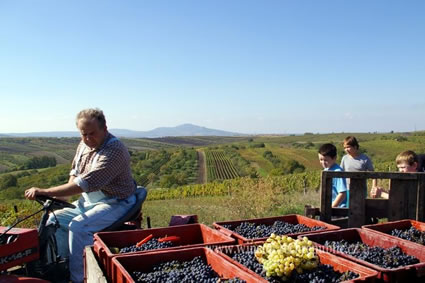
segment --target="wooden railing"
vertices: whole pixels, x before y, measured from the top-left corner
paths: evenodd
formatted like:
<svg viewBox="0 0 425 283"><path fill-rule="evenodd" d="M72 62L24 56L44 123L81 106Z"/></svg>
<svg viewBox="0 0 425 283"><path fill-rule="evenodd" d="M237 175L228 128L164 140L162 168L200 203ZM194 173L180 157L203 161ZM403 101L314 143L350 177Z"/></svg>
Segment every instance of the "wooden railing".
<svg viewBox="0 0 425 283"><path fill-rule="evenodd" d="M344 227L359 227L370 222L371 217L380 218L386 218L390 221L404 219L414 219L420 221L425 221L425 173L400 173L378 172L346 172L322 171L321 180L321 194L320 209L314 209L306 207L306 215L320 215L320 220ZM332 196L332 178L350 178L349 208L331 208ZM390 179L389 199L374 199L368 198L367 191L367 179Z"/></svg>

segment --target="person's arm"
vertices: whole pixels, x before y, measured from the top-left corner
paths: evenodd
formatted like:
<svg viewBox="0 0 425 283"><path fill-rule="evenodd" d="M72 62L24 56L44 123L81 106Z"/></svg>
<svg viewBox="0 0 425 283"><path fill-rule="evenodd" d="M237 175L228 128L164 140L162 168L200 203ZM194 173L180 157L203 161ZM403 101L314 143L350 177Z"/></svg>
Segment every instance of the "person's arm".
<svg viewBox="0 0 425 283"><path fill-rule="evenodd" d="M345 199L347 194L345 190L344 192L342 192L338 193L338 194L335 199L332 203L332 207L338 207Z"/></svg>
<svg viewBox="0 0 425 283"><path fill-rule="evenodd" d="M382 188L378 187L373 187L370 193L370 196L373 198L381 198L388 199L389 197L389 193L385 192Z"/></svg>
<svg viewBox="0 0 425 283"><path fill-rule="evenodd" d="M370 172L374 171L374 167L372 162L370 158L369 157L365 157L367 158L366 167L366 171L372 171ZM372 182L372 189L375 188L380 188L378 184L378 179L373 179Z"/></svg>
<svg viewBox="0 0 425 283"><path fill-rule="evenodd" d="M37 195L44 195L52 197L66 197L82 193L83 191L80 187L75 184L70 177L70 182L69 182L65 184L54 187L49 188L47 189L43 189L35 187L30 188L25 191L25 196L27 199L34 200Z"/></svg>
<svg viewBox="0 0 425 283"><path fill-rule="evenodd" d="M69 201L70 197L71 196L65 196L61 197L57 196L58 197L54 197L63 201ZM73 180L77 177L72 175L71 175L68 181L68 183L74 183Z"/></svg>
<svg viewBox="0 0 425 283"><path fill-rule="evenodd" d="M69 177L68 184L74 183L74 179L77 177L72 175Z"/></svg>
<svg viewBox="0 0 425 283"><path fill-rule="evenodd" d="M374 198L376 197L374 197L372 192L375 191L373 192L379 191L385 194L386 194L383 190L383 188L378 185L378 179L373 179L372 182L372 188L370 194L371 197Z"/></svg>
<svg viewBox="0 0 425 283"><path fill-rule="evenodd" d="M373 186L370 192L370 197L372 198L376 198L380 197L381 193L381 192L378 188Z"/></svg>

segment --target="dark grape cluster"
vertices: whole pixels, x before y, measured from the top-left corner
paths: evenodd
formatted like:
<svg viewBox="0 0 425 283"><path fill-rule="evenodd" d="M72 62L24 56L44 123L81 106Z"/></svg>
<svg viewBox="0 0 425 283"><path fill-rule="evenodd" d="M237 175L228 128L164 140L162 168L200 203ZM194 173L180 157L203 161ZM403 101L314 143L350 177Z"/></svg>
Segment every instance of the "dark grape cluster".
<svg viewBox="0 0 425 283"><path fill-rule="evenodd" d="M394 229L389 233L393 236L394 236L411 241L418 243L422 245L425 245L425 231L421 231L412 226L408 229L403 229L405 230L399 229Z"/></svg>
<svg viewBox="0 0 425 283"><path fill-rule="evenodd" d="M390 248L385 249L381 247L375 246L373 247L366 244L358 241L354 242L349 242L345 240L338 241L325 241L324 245L333 249L339 251L343 253L348 254L357 258L379 266L386 269L396 268L401 266L405 266L415 264L420 262L416 257L403 253L400 247L395 246Z"/></svg>
<svg viewBox="0 0 425 283"><path fill-rule="evenodd" d="M320 264L315 270L306 271L301 274L295 272L291 278L290 277L290 282L303 283L331 283L345 281L352 280L358 277L358 274L351 271L347 271L343 273L336 272L331 265L324 265Z"/></svg>
<svg viewBox="0 0 425 283"><path fill-rule="evenodd" d="M356 273L349 271L342 273L335 271L331 265L325 265L319 264L317 268L312 270L307 270L300 274L293 272L291 277L287 281L283 281L278 277L266 277L265 272L262 266L256 259L254 250L246 250L248 251L236 252L232 254L232 258L256 273L260 275L270 282L275 283L281 282L290 283L304 283L313 282L317 283L321 282L325 283L332 282L339 282L347 280L351 280L358 277Z"/></svg>
<svg viewBox="0 0 425 283"><path fill-rule="evenodd" d="M263 266L256 260L255 255L255 250L247 250L249 251L237 252L233 253L232 255L232 259L240 263L256 273L262 275L260 276L266 277L265 275L265 271L263 270ZM272 283L273 281L268 280ZM269 278L267 279L271 279L273 278Z"/></svg>
<svg viewBox="0 0 425 283"><path fill-rule="evenodd" d="M146 273L139 271L133 271L132 274L133 279L137 282L208 282L214 283L218 282L239 283L246 282L237 278L224 280L220 278L216 272L212 269L210 265L207 265L201 257L196 257L189 261L179 261L175 260L161 263L153 266L152 272Z"/></svg>
<svg viewBox="0 0 425 283"><path fill-rule="evenodd" d="M273 232L277 235L284 235L305 232L322 230L326 228L322 226L317 226L309 227L303 224L293 224L278 220L271 225L262 224L258 225L254 223L250 222L241 222L239 226L233 227L230 225L224 225L222 226L237 233L248 239L269 237Z"/></svg>
<svg viewBox="0 0 425 283"><path fill-rule="evenodd" d="M158 243L158 238L152 238L152 239L138 247L135 245L124 247L120 249L119 253L126 253L133 252L150 250L166 248L174 246L172 242L171 241L159 242Z"/></svg>

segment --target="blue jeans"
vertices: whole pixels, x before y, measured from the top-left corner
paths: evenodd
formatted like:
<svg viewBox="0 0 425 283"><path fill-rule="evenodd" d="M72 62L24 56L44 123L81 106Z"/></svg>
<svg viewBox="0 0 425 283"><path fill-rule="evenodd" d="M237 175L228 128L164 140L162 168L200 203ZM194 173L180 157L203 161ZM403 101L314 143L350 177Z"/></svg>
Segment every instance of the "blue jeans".
<svg viewBox="0 0 425 283"><path fill-rule="evenodd" d="M113 198L107 198L95 203L90 203L82 197L73 203L77 208L65 208L55 212L57 218L60 225L55 234L58 245L58 254L63 258L69 257L69 266L72 282L83 282L84 278L84 274L83 253L85 246L93 245L93 237L94 233L101 231L112 224L127 213L136 202L136 196L132 195L126 199L120 200ZM48 221L49 224L54 221L55 217L51 214Z"/></svg>

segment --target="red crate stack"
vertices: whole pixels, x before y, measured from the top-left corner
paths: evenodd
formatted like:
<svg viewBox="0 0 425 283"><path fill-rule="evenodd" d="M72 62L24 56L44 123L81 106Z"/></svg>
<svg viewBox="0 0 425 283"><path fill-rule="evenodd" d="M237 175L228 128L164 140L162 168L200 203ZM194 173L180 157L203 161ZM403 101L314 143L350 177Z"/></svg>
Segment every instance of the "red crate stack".
<svg viewBox="0 0 425 283"><path fill-rule="evenodd" d="M170 236L178 236L180 239L175 247L165 248L159 250L165 250L180 249L189 247L212 246L234 244L235 240L203 224L188 224L186 225L182 225L158 228L139 230L135 230L112 232L104 232L96 233L94 237L94 251L98 258L100 263L106 271L107 276L111 276L111 272L112 258L118 255L111 251L110 247L120 248L133 245L150 235L156 238ZM148 251L139 251L138 253L152 252L152 250Z"/></svg>

